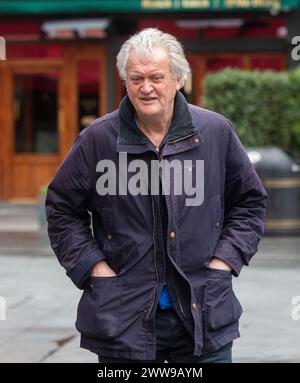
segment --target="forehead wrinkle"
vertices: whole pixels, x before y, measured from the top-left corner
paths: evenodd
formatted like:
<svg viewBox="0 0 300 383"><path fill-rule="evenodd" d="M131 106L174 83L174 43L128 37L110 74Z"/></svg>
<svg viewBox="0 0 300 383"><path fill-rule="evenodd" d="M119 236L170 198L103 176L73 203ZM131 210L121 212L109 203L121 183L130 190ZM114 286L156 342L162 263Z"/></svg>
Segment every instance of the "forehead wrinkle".
<svg viewBox="0 0 300 383"><path fill-rule="evenodd" d="M147 57L139 57L134 50L132 51L128 59L127 66L127 72L136 72L140 74L152 73L158 71L162 71L171 70L171 67L169 59L167 55L164 51L158 51L156 56L155 53L151 58Z"/></svg>
<svg viewBox="0 0 300 383"><path fill-rule="evenodd" d="M166 63L162 64L158 63L157 64L153 63L154 64L149 67L148 65L129 65L127 69L127 72L131 74L148 75L152 75L156 73L164 73L170 70L170 66Z"/></svg>

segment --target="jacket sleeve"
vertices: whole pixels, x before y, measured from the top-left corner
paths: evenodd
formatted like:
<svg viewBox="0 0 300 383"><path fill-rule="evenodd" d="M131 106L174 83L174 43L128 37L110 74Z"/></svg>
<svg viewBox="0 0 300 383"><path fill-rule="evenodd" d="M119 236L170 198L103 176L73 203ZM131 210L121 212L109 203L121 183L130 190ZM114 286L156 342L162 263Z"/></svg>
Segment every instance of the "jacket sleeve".
<svg viewBox="0 0 300 383"><path fill-rule="evenodd" d="M69 153L57 171L53 179L49 185L46 200L46 212L48 224L48 233L51 245L60 263L66 270L67 274L78 288L83 288L85 282L89 276L91 268L98 262L106 258L93 236L91 230L91 218L88 210L91 193L91 176L92 170L88 160L91 148L88 147L85 132L82 132L73 145Z"/></svg>
<svg viewBox="0 0 300 383"><path fill-rule="evenodd" d="M251 258L257 251L258 244L263 235L267 196L264 188L252 165L244 148L240 142L230 122L228 120L229 136L228 150L226 156L226 169L224 199L225 207L223 227L220 238L215 249L214 257L221 259L231 267L233 275L238 276L243 265L248 265Z"/></svg>

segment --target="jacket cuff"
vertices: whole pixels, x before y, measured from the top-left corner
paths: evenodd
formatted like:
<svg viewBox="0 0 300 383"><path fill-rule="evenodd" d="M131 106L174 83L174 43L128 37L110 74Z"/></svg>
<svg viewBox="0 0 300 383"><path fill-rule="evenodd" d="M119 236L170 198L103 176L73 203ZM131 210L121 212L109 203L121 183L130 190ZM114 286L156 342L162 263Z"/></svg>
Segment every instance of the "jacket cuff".
<svg viewBox="0 0 300 383"><path fill-rule="evenodd" d="M224 241L220 240L218 244L214 254L213 257L215 257L223 261L227 264L232 268L232 274L237 277L239 275L242 268L245 264L241 256L241 255L234 247L231 243Z"/></svg>
<svg viewBox="0 0 300 383"><path fill-rule="evenodd" d="M105 255L100 251L98 251L91 254L76 265L76 267L69 272L67 272L67 274L71 279L76 286L80 289L84 288L85 281L86 282L90 276L90 271L93 266L97 263L101 261L106 259Z"/></svg>

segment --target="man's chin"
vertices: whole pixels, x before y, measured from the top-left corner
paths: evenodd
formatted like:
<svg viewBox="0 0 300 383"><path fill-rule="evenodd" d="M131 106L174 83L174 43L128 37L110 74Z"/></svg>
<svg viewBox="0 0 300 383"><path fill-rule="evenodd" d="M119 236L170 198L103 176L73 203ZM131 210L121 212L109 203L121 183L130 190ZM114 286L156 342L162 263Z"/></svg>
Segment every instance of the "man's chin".
<svg viewBox="0 0 300 383"><path fill-rule="evenodd" d="M139 108L138 113L139 114L147 116L155 115L159 114L159 112L158 108L149 106L150 107L147 107Z"/></svg>

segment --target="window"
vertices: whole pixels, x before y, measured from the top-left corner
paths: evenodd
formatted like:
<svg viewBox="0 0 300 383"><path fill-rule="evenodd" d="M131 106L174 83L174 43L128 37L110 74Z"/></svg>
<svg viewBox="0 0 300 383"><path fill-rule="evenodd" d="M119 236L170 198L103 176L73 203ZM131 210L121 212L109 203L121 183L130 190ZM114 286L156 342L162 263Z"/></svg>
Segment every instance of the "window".
<svg viewBox="0 0 300 383"><path fill-rule="evenodd" d="M58 149L58 73L52 72L47 73L23 74L16 74L14 80L14 114L15 136L15 153L56 153Z"/></svg>

